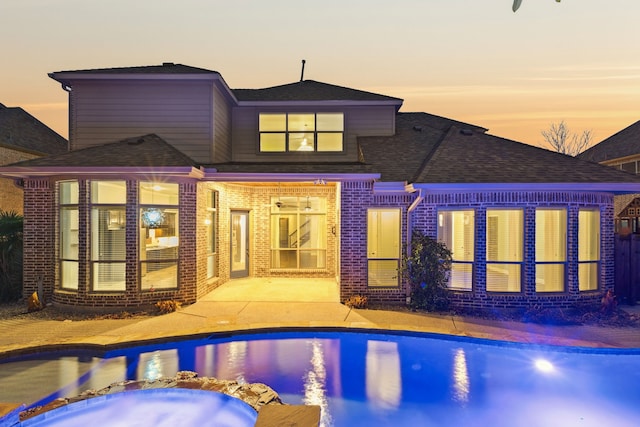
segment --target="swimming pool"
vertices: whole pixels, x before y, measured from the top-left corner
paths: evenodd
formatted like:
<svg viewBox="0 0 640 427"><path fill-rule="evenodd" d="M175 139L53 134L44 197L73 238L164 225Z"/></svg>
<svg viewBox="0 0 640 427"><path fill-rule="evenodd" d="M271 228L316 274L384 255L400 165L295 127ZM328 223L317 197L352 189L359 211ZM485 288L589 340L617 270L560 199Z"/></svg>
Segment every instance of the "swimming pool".
<svg viewBox="0 0 640 427"><path fill-rule="evenodd" d="M327 426L489 426L640 426L640 350L589 350L581 348L537 346L423 334L399 334L327 331L323 332L276 332L229 336L145 346L108 351L98 357L89 353L45 355L0 363L0 391L5 394L12 386L14 394L27 383L29 375L60 390L44 397L44 388L25 402L43 403L60 395L72 396L88 388L98 389L120 380L172 376L182 370L196 371L199 375L249 382L262 382L273 388L285 403L319 405L322 409L322 425ZM1 394L0 401L16 401Z"/></svg>

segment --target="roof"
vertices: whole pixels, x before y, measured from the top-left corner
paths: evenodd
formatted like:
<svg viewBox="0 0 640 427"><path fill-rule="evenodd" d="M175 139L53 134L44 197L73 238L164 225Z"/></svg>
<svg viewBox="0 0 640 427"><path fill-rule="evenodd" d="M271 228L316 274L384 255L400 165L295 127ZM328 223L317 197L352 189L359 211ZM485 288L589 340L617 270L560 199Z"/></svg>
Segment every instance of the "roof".
<svg viewBox="0 0 640 427"><path fill-rule="evenodd" d="M168 62L166 62L160 65L140 66L89 69L77 70L57 71L50 74L50 76L57 74L142 74L219 74L218 72L206 69Z"/></svg>
<svg viewBox="0 0 640 427"><path fill-rule="evenodd" d="M33 152L42 155L63 153L68 151L68 144L67 140L51 129L20 107L7 107L0 103L0 145Z"/></svg>
<svg viewBox="0 0 640 427"><path fill-rule="evenodd" d="M607 138L578 155L579 158L590 161L599 162L636 155L640 155L640 120L626 128Z"/></svg>
<svg viewBox="0 0 640 427"><path fill-rule="evenodd" d="M381 173L381 181L406 181L410 183L592 183L615 182L640 183L640 177L605 166L529 145L489 135L482 128L423 113L398 113L396 125L396 135L389 137L375 137L359 138L365 162L371 164L374 170Z"/></svg>
<svg viewBox="0 0 640 427"><path fill-rule="evenodd" d="M389 101L400 104L404 101L401 99L387 96L340 86L325 83L312 80L304 80L298 82L260 89L234 89L232 90L238 101L252 101L256 102L265 101L375 101Z"/></svg>
<svg viewBox="0 0 640 427"><path fill-rule="evenodd" d="M111 143L74 150L63 154L23 161L12 165L22 167L161 167L190 166L198 166L195 162L154 133L142 136L134 137Z"/></svg>

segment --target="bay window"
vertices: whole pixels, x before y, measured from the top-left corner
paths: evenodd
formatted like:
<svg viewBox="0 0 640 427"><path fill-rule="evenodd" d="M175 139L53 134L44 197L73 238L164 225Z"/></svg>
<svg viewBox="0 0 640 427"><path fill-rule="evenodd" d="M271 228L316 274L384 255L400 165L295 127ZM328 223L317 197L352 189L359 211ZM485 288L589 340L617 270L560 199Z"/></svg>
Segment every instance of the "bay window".
<svg viewBox="0 0 640 427"><path fill-rule="evenodd" d="M175 289L178 285L178 247L179 243L178 184L145 182L141 182L139 186L140 226L140 257L141 289L150 291L164 289Z"/></svg>
<svg viewBox="0 0 640 427"><path fill-rule="evenodd" d="M79 260L78 256L79 220L78 199L79 201L79 190L78 181L62 181L58 183L59 226L59 273L60 285L62 289L78 290L78 268Z"/></svg>
<svg viewBox="0 0 640 427"><path fill-rule="evenodd" d="M91 243L90 260L91 264L92 286L92 291L126 291L125 273L126 267L126 238L125 233L126 181L90 181L91 218L90 216Z"/></svg>

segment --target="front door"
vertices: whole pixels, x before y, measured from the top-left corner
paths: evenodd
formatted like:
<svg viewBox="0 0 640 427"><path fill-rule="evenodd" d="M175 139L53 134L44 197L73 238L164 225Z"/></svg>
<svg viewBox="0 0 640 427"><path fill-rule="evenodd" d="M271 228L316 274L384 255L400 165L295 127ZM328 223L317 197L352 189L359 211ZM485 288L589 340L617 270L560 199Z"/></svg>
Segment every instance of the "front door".
<svg viewBox="0 0 640 427"><path fill-rule="evenodd" d="M231 278L247 277L249 274L249 211L231 211L231 234L230 238L231 242L231 258L230 262L231 266Z"/></svg>

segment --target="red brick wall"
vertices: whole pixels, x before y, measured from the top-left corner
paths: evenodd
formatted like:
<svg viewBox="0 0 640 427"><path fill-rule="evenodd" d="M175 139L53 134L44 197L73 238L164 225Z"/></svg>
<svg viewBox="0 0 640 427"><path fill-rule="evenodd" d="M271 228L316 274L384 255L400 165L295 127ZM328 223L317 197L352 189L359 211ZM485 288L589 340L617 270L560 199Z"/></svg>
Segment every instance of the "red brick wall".
<svg viewBox="0 0 640 427"><path fill-rule="evenodd" d="M614 278L613 239L613 197L609 194L569 192L485 192L479 193L428 194L411 215L412 228L422 231L435 238L437 231L437 208L475 209L476 223L474 285L472 291L451 291L452 304L457 307L476 308L507 307L529 307L535 305L543 307L568 307L578 303L599 301L603 292L613 288ZM342 185L341 220L341 301L353 295L366 295L371 302L404 303L408 290L407 283L396 289L377 289L367 287L367 258L366 254L367 208L393 206L402 208L402 239L406 239L406 211L417 195L397 196L373 196L372 183L348 182ZM485 253L486 237L484 231L486 224L486 209L494 207L524 208L525 236L523 289L521 293L494 293L486 291ZM559 207L568 209L567 289L562 293L535 293L535 207ZM595 208L601 211L601 254L600 287L597 291L578 292L577 252L578 213L580 208Z"/></svg>

